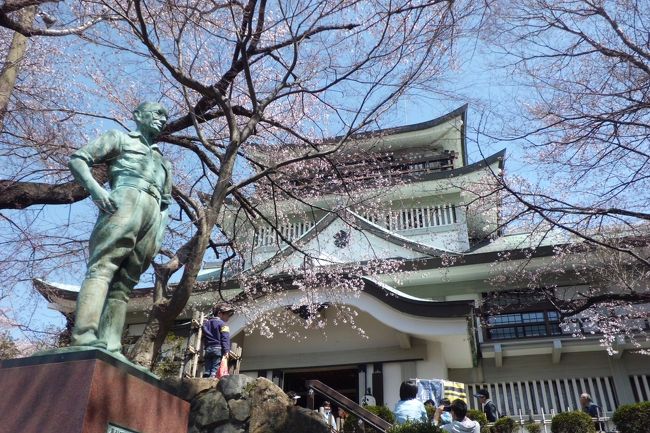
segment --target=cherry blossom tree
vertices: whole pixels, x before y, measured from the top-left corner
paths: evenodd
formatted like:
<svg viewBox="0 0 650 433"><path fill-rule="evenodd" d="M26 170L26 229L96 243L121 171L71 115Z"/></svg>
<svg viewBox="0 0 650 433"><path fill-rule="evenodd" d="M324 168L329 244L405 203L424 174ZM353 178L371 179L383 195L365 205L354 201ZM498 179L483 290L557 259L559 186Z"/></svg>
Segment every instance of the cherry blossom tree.
<svg viewBox="0 0 650 433"><path fill-rule="evenodd" d="M487 38L489 43L500 51L500 66L505 67L515 83L530 90L520 95L510 114L502 113L501 130L485 133L488 139L521 145L524 150L524 163L536 169L527 180L515 175L497 176L498 186L492 193L501 195L508 204L504 206L503 224L513 223L539 233L539 245L557 232L563 233L563 240L554 253L555 270L522 268L522 285L542 294L570 323L579 316L592 322L588 329L603 332L609 348L614 335L627 335L638 326L626 327L626 318L632 323L648 315L650 258L648 253L649 187L647 172L650 159L650 113L647 96L650 89L650 53L648 42L650 12L642 2L585 0L567 1L541 0L513 0L495 5ZM567 292L557 283L559 272L572 273L582 288Z"/></svg>
<svg viewBox="0 0 650 433"><path fill-rule="evenodd" d="M311 169L333 184L333 191L345 199L339 210L372 206L373 196L358 191L371 177L376 186L390 187L376 172L366 178L339 170L338 153L354 154L354 135L375 128L396 110L396 103L422 88L430 92L454 66L455 44L480 21L481 3L462 1L272 1L105 1L51 2L15 0L0 7L0 21L6 41L18 34L29 38L13 93L6 105L2 145L10 177L0 184L5 192L0 209L24 209L2 215L13 236L5 242L28 268L42 261L42 271L56 263L57 269L81 263L91 217L74 221L74 229L65 221L37 226L40 211L56 204L77 202L87 196L71 180L64 167L70 152L98 133L101 123L128 124L129 111L142 99L161 99L173 113L160 139L164 152L175 164L174 219L159 260L154 263L155 289L147 326L130 355L136 362L151 366L174 320L188 304L206 251L225 259L224 267L241 270L246 241L237 235L238 223L224 224L224 215L231 210L248 225L266 224L281 241L298 249L281 229L283 216L296 209L267 209L259 203L295 202L308 209L323 210L303 180L290 181ZM298 285L304 287L322 283L315 272ZM255 291L264 280L242 281L244 290ZM356 285L342 279L332 286L351 291ZM323 267L331 282L339 268ZM372 265L351 275L355 276L373 272ZM174 274L181 274L177 284L168 284ZM91 119L98 121L91 127L86 126Z"/></svg>

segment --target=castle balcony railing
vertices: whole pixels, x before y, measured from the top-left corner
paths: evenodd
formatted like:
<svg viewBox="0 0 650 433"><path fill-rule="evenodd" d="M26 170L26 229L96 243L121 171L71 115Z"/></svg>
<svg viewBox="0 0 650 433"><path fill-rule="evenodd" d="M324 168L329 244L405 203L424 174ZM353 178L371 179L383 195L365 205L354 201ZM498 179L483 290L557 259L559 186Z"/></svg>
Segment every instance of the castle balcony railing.
<svg viewBox="0 0 650 433"><path fill-rule="evenodd" d="M399 232L414 229L444 226L458 223L457 210L455 204L443 204L445 205L417 207L393 210L382 212L367 213L362 216L369 221L390 231Z"/></svg>
<svg viewBox="0 0 650 433"><path fill-rule="evenodd" d="M256 229L254 236L253 245L254 248L275 245L282 240L277 232L279 231L283 238L292 241L301 237L316 224L312 221L302 221L279 225L276 229L267 226Z"/></svg>
<svg viewBox="0 0 650 433"><path fill-rule="evenodd" d="M386 229L397 233L415 229L424 229L434 227L448 226L459 222L459 217L456 205L452 204L444 204L435 206L423 206L362 213L363 217L373 223ZM268 226L258 227L255 232L252 247L257 248L275 245L283 239L277 234L278 230L283 238L292 241L301 237L315 225L315 221L298 221L279 225L276 229Z"/></svg>

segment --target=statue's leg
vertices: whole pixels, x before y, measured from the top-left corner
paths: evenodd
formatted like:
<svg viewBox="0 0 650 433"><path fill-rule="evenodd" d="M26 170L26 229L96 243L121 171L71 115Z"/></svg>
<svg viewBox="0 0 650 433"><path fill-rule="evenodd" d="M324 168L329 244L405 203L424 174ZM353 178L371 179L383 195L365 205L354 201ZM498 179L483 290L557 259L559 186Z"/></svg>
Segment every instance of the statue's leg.
<svg viewBox="0 0 650 433"><path fill-rule="evenodd" d="M90 346L105 347L104 343L98 340L97 334L99 326L100 316L108 288L108 283L105 279L97 278L86 278L83 283L77 298L77 302L75 320L75 325L72 331L71 345L76 346Z"/></svg>
<svg viewBox="0 0 650 433"><path fill-rule="evenodd" d="M118 355L121 355L121 340L123 332L129 297L130 293L137 282L130 280L121 267L118 272L111 286L101 317L99 333L99 339L106 344L106 349Z"/></svg>
<svg viewBox="0 0 650 433"><path fill-rule="evenodd" d="M101 322L102 312L107 302L107 293L109 289L109 284L114 278L121 264L131 253L135 246L139 225L137 214L134 210L138 208L137 203L139 195L137 191L132 194L125 194L117 190L111 193L111 197L118 199L118 210L112 214L101 212L90 238L90 255L85 279L78 297L75 321L75 326L72 332L72 345L79 346L94 346L105 347L106 343L100 339L98 334Z"/></svg>
<svg viewBox="0 0 650 433"><path fill-rule="evenodd" d="M128 302L131 292L139 280L142 273L148 268L153 256L157 251L155 240L160 217L159 206L156 200L144 192L138 192L142 195L139 201L140 205L133 216L141 222L139 233L134 243L134 248L121 264L110 286L108 295L102 316L99 335L100 339L105 342L108 350L121 357L121 339L123 332Z"/></svg>

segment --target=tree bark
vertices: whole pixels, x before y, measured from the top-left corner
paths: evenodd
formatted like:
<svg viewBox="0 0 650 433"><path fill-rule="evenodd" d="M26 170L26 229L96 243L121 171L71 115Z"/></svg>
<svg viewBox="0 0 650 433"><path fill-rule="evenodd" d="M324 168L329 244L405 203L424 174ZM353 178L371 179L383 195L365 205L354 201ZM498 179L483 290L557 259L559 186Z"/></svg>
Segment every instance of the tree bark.
<svg viewBox="0 0 650 433"><path fill-rule="evenodd" d="M0 130L3 130L3 122L11 96L15 87L15 83L19 72L21 62L26 52L28 38L15 31L4 64L5 65L0 75ZM31 6L21 10L20 20L20 24L26 26L31 25L34 19L36 12L36 6Z"/></svg>
<svg viewBox="0 0 650 433"><path fill-rule="evenodd" d="M180 314L187 304L196 281L196 276L202 264L203 252L207 247L209 235L198 234L190 242L195 243L195 248L191 248L193 254L187 260L181 281L175 288L171 298L163 298L156 301L151 310L143 334L136 342L129 352L129 357L134 362L149 368L153 368L157 356L160 352L161 347L175 320Z"/></svg>
<svg viewBox="0 0 650 433"><path fill-rule="evenodd" d="M81 185L74 181L64 183L59 185L54 184L31 182L17 182L9 180L0 180L0 209L23 209L32 205L39 204L70 204L84 199L90 195ZM93 174L100 184L107 182L107 175L106 171L103 167L93 168Z"/></svg>

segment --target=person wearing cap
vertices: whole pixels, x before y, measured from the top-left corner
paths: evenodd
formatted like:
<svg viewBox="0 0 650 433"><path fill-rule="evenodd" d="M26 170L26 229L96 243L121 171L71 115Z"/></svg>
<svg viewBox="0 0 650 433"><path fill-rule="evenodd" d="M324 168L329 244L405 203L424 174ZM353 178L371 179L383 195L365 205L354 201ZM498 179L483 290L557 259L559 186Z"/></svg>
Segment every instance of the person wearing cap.
<svg viewBox="0 0 650 433"><path fill-rule="evenodd" d="M289 391L288 390L287 395L292 401L292 405L297 405L298 401L301 397L298 395L293 391Z"/></svg>
<svg viewBox="0 0 650 433"><path fill-rule="evenodd" d="M487 418L488 422L495 422L498 418L498 411L495 404L490 400L490 395L488 389L482 389L473 395L478 398L482 406L483 410Z"/></svg>
<svg viewBox="0 0 650 433"><path fill-rule="evenodd" d="M233 314L234 310L227 304L222 303L215 305L213 311L213 316L204 322L202 329L203 333L204 363L204 377L215 378L223 356L228 356L230 351L230 335L229 328L226 323Z"/></svg>

